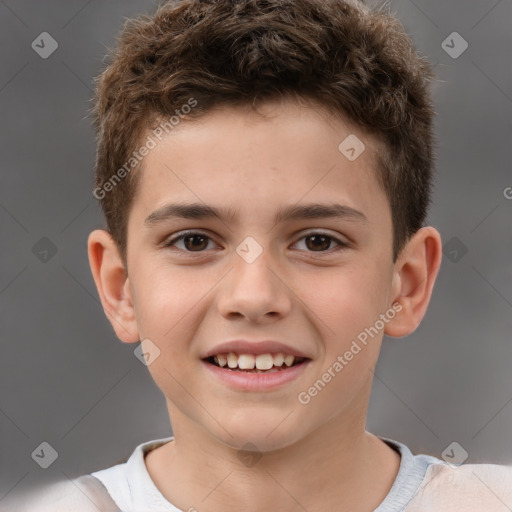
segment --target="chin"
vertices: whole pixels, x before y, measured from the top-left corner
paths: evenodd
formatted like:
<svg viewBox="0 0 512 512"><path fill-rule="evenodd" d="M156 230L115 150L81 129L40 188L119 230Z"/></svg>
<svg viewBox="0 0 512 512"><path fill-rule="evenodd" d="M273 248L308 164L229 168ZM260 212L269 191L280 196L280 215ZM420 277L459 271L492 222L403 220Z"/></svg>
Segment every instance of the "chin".
<svg viewBox="0 0 512 512"><path fill-rule="evenodd" d="M246 450L260 452L267 452L279 450L286 448L300 441L304 435L294 422L283 421L285 415L278 418L274 416L270 418L264 419L258 417L253 413L244 421L230 421L225 427L227 431L217 426L217 438L224 444L235 450Z"/></svg>

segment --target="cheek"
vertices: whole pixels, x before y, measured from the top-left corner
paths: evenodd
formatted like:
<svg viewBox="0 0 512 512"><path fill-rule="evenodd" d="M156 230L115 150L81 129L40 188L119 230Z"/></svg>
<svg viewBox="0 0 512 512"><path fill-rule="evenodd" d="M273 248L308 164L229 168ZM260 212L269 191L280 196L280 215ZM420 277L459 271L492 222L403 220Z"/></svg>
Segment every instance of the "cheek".
<svg viewBox="0 0 512 512"><path fill-rule="evenodd" d="M321 278L316 277L309 280L300 277L304 286L301 293L307 299L303 300L322 322L315 321L317 325L322 325L326 339L334 340L331 344L336 349L341 349L362 331L373 324L386 309L387 283L383 272L370 263L350 267L331 271Z"/></svg>
<svg viewBox="0 0 512 512"><path fill-rule="evenodd" d="M186 270L169 269L164 266L141 272L135 276L134 286L136 291L135 296L135 310L140 333L146 337L164 340L183 339L179 335L201 307L202 301L207 299L208 292L213 286L206 281L198 279L197 272Z"/></svg>
<svg viewBox="0 0 512 512"><path fill-rule="evenodd" d="M149 339L160 351L159 355L147 368L156 384L173 402L179 408L191 408L181 384L197 370L196 363L191 356L199 316L204 315L203 304L207 303L209 286L205 283L193 278L192 273L163 267L147 269L133 277L136 292L135 311L141 339ZM187 387L193 387L188 382Z"/></svg>
<svg viewBox="0 0 512 512"><path fill-rule="evenodd" d="M308 410L311 417L335 417L366 394L362 390L366 387L371 388L372 371L377 361L381 345L382 333L371 330L385 310L386 288L386 279L372 265L362 265L352 271L341 272L331 274L329 279L322 280L315 293L310 295L311 301L307 303L317 318L314 322L320 330L319 334L324 340L323 346L325 351L313 379L297 398L300 405Z"/></svg>

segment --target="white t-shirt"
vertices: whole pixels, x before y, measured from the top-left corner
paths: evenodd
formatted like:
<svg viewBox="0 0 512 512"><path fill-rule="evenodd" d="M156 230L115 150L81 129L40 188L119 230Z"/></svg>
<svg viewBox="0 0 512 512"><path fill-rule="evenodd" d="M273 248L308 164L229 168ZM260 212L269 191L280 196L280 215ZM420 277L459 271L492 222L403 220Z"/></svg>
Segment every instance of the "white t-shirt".
<svg viewBox="0 0 512 512"><path fill-rule="evenodd" d="M407 446L399 442L379 436L386 443L400 453L401 459L399 470L395 480L388 494L380 505L372 512L512 512L512 466L491 464L463 464L457 467L430 455L421 454L413 455ZM184 512L173 505L161 494L148 473L144 460L145 453L173 439L173 436L139 444L126 462L90 474L103 483L111 497L122 512ZM32 504L18 507L15 512L98 512L98 508L89 500L85 499L83 491L79 491L68 482L66 486L61 485L58 491L52 494L53 500L46 501L40 493ZM47 509L43 503L50 503ZM198 503L197 510L201 509Z"/></svg>

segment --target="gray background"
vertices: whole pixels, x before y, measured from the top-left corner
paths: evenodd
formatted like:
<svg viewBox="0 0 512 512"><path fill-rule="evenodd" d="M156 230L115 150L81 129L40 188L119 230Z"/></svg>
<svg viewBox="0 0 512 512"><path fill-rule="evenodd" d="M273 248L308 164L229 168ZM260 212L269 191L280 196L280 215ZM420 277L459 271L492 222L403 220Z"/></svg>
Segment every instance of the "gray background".
<svg viewBox="0 0 512 512"><path fill-rule="evenodd" d="M1 344L0 373L0 504L40 485L108 467L127 457L138 443L171 434L164 398L145 368L132 354L136 345L126 345L117 340L101 309L87 261L86 240L90 230L104 225L92 193L92 170L95 150L94 135L88 116L94 78L101 70L104 56L126 17L153 10L155 2L140 0L70 0L64 1L0 0L0 143L1 159L0 216L2 251L0 271ZM511 27L512 1L397 0L389 3L411 35L418 49L434 63L439 79L434 88L437 113L438 176L430 223L441 231L446 254L426 318L414 334L404 339L385 339L375 378L366 429L406 443L414 453L424 452L439 456L455 440L470 454L467 462L512 463L512 325L511 216L512 202L505 195L511 185ZM30 45L43 31L49 32L60 46L48 59L42 59ZM58 452L58 459L44 471L30 455L45 440ZM469 43L469 48L455 60L440 45L455 30Z"/></svg>

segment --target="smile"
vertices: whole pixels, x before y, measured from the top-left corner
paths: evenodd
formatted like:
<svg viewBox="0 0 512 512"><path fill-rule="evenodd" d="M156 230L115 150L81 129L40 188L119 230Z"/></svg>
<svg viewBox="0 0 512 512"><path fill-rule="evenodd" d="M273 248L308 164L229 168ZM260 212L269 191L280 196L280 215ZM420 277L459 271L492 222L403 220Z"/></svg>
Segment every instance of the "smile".
<svg viewBox="0 0 512 512"><path fill-rule="evenodd" d="M237 354L233 352L216 355L208 359L208 361L222 368L227 367L232 370L237 371L245 371L257 373L260 372L270 372L281 371L289 367L296 365L305 360L304 358L294 356L290 354L277 353L273 354L269 353L256 355L252 354Z"/></svg>
<svg viewBox="0 0 512 512"><path fill-rule="evenodd" d="M214 375L230 386L246 391L261 391L282 385L296 378L308 365L311 359L281 353L253 354L237 354L233 352L221 354L202 359L206 366Z"/></svg>

